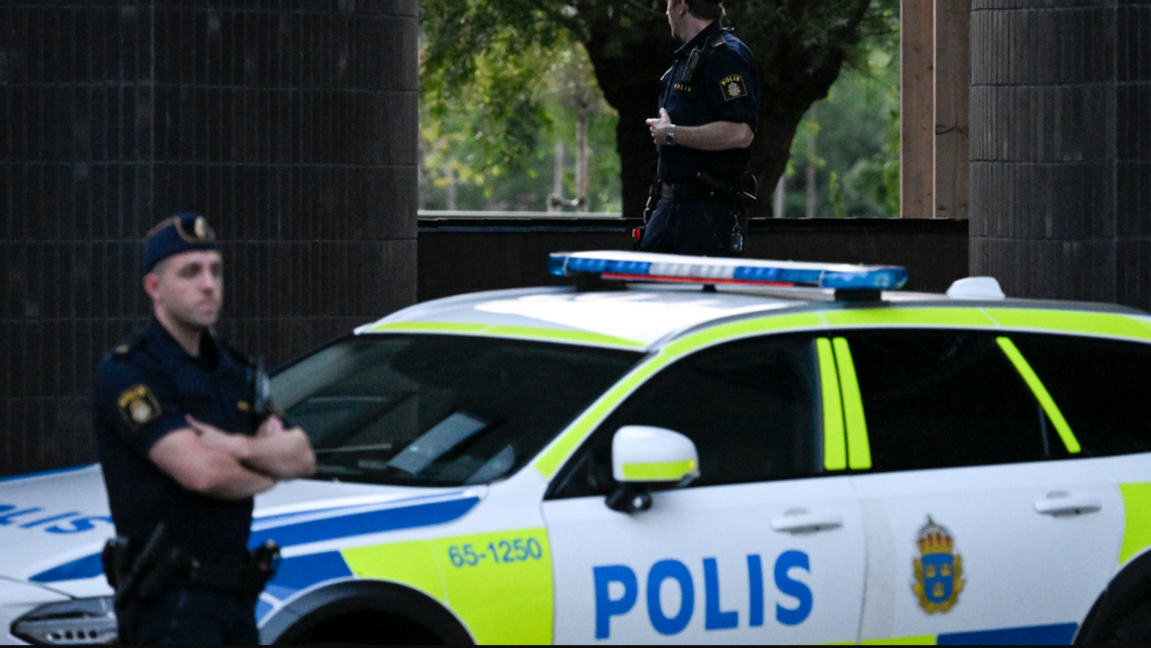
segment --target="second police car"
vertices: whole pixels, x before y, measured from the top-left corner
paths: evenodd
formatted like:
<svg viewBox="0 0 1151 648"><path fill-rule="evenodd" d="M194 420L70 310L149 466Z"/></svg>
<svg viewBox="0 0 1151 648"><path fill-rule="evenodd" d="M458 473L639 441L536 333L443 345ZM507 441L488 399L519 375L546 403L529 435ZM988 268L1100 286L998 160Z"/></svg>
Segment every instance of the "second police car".
<svg viewBox="0 0 1151 648"><path fill-rule="evenodd" d="M964 279L944 295L899 293L907 274L900 268L707 259L614 252L552 254L551 272L574 277L577 285L465 295L414 306L361 328L290 365L273 378L273 398L311 436L320 464L316 479L285 484L258 499L251 543L274 537L284 548L282 564L256 608L263 638L270 642L688 643L781 642L1057 643L1148 640L1151 630L1151 316L1122 307L1004 299L993 279ZM111 529L98 466L89 466L0 482L0 620L10 642L91 643L113 639L115 628L97 553Z"/></svg>

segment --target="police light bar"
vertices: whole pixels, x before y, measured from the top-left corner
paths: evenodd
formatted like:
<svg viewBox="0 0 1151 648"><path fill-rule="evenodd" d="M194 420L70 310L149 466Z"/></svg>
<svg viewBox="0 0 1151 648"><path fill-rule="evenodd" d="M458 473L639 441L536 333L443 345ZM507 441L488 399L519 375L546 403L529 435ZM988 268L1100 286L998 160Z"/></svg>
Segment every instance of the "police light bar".
<svg viewBox="0 0 1151 648"><path fill-rule="evenodd" d="M597 275L604 280L686 282L709 284L730 284L779 287L811 287L855 291L898 290L906 284L908 274L905 268L897 266L880 266L688 256L620 251L590 251L566 253L551 253L548 262L549 273L558 276L577 277L583 275Z"/></svg>

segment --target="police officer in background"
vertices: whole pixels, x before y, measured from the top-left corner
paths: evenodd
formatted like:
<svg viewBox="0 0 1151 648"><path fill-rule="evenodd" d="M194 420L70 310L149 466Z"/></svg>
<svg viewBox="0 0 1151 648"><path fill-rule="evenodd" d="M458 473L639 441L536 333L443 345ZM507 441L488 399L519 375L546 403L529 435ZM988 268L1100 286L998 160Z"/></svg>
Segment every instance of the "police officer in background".
<svg viewBox="0 0 1151 648"><path fill-rule="evenodd" d="M287 428L278 416L257 417L253 411L251 362L227 348L213 332L223 300L222 258L215 237L203 216L184 212L161 222L146 236L143 287L153 303L153 317L130 342L117 348L100 366L94 393L94 429L117 537L105 551L105 571L116 590L121 642L136 644L255 644L259 639L255 623L255 600L274 567L268 552L247 552L254 495L269 489L279 481L312 475L316 461L309 440L300 428Z"/></svg>
<svg viewBox="0 0 1151 648"><path fill-rule="evenodd" d="M673 38L685 43L675 54L673 65L662 78L659 116L646 121L659 153L658 181L648 205L658 200L647 220L639 251L714 256L734 256L742 252L743 226L747 215L740 201L754 195L754 180L748 171L751 144L756 134L759 81L754 57L745 44L720 25L725 12L719 0L667 0L667 13Z"/></svg>

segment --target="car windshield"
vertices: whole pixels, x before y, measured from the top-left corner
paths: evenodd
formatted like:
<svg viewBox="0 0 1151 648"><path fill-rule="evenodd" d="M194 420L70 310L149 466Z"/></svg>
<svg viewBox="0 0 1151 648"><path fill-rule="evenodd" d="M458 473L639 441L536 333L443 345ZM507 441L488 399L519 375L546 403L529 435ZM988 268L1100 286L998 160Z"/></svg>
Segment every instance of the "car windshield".
<svg viewBox="0 0 1151 648"><path fill-rule="evenodd" d="M488 483L517 471L641 357L640 353L553 343L447 335L364 335L345 338L280 370L271 380L271 400L292 424L304 427L317 454L317 478L366 483L449 486Z"/></svg>

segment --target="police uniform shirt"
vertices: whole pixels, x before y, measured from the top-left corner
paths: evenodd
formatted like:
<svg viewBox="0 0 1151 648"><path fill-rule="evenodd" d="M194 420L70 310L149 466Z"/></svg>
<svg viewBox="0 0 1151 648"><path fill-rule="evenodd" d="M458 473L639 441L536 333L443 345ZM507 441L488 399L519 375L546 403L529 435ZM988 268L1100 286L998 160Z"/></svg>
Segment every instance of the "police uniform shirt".
<svg viewBox="0 0 1151 648"><path fill-rule="evenodd" d="M166 522L168 540L198 558L226 562L241 561L248 540L253 508L253 499L225 500L191 493L148 459L149 449L166 434L188 426L186 414L231 433L253 434L245 402L251 369L210 334L202 335L200 357L193 357L184 350L156 319L152 319L129 344L119 348L100 365L94 397L96 441L117 533L144 543L160 519Z"/></svg>
<svg viewBox="0 0 1151 648"><path fill-rule="evenodd" d="M744 43L725 30L715 21L677 50L672 66L661 80L660 106L668 111L672 124L679 126L698 126L721 121L748 124L754 133L757 128L757 110L759 87L758 74L753 55ZM736 149L721 151L703 151L679 145L671 146L660 145L659 150L659 175L661 182L674 184L696 182L699 171L705 172L720 180L730 182L746 170L750 159L750 149ZM690 78L692 51L700 50L694 79Z"/></svg>

